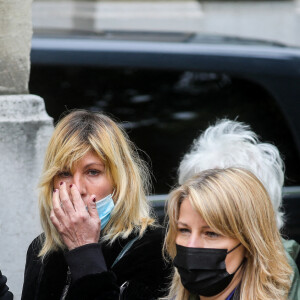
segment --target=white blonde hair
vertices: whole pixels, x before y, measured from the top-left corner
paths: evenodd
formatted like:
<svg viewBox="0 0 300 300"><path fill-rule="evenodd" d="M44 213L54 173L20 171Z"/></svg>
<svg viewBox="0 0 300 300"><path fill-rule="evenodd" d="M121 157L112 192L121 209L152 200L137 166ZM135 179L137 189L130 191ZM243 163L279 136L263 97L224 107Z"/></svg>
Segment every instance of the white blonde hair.
<svg viewBox="0 0 300 300"><path fill-rule="evenodd" d="M207 169L217 168L240 167L250 171L262 182L268 193L272 202L276 216L276 222L279 229L283 226L284 222L283 213L281 210L282 198L282 189L284 181L284 164L277 147L271 144L261 142L256 134L252 131L249 126L243 123L226 119L218 120L215 125L209 127L194 141L190 151L186 153L181 162L178 171L178 178L179 184L183 184L187 179L200 172Z"/></svg>

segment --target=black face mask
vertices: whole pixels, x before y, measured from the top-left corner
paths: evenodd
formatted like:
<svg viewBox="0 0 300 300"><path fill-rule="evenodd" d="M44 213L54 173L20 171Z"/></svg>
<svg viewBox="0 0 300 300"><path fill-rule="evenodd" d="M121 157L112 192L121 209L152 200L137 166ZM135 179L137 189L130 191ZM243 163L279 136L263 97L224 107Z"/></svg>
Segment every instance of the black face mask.
<svg viewBox="0 0 300 300"><path fill-rule="evenodd" d="M233 274L229 274L226 270L225 259L227 255L242 244L239 244L228 252L224 249L194 248L184 247L176 244L177 254L174 259L174 264L180 275L182 284L190 293L209 297L217 295L225 289L229 285L238 269L240 268L244 260Z"/></svg>

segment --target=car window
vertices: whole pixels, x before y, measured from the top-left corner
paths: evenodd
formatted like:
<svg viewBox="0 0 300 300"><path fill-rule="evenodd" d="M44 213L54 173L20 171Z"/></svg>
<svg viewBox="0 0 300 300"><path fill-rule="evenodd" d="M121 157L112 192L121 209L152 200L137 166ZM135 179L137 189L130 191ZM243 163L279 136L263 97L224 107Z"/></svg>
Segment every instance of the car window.
<svg viewBox="0 0 300 300"><path fill-rule="evenodd" d="M61 113L67 109L78 108L103 111L115 117L124 127L131 138L141 150L141 154L152 166L155 190L154 194L166 194L176 182L176 171L182 157L197 136L218 118L228 118L246 122L251 125L252 129L260 135L263 140L276 144L283 155L287 166L287 185L300 185L300 176L298 172L299 161L294 142L284 118L275 101L268 92L258 85L241 77L236 77L223 73L180 71L168 71L124 68L112 69L72 66L52 66L34 65L31 70L30 87L30 92L39 95L44 98L47 112L57 121Z"/></svg>

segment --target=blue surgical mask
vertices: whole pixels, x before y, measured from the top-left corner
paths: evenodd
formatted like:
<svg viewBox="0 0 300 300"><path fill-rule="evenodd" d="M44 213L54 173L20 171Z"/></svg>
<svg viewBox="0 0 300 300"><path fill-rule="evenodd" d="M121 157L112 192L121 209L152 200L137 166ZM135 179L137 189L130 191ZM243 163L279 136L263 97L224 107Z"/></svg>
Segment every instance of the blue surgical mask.
<svg viewBox="0 0 300 300"><path fill-rule="evenodd" d="M106 226L109 221L111 217L111 213L114 207L114 202L112 198L112 194L109 194L109 195L102 199L96 202L96 208L98 212L100 220L101 220L101 231Z"/></svg>

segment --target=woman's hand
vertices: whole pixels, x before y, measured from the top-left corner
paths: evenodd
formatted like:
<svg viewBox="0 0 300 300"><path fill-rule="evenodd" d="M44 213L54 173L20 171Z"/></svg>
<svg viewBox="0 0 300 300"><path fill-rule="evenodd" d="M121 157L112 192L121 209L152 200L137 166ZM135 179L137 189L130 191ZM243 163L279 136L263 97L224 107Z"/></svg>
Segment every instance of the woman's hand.
<svg viewBox="0 0 300 300"><path fill-rule="evenodd" d="M100 235L101 223L96 207L95 200L96 200L94 195L91 196L87 204L87 209L76 186L71 184L70 188L70 196L68 194L65 183L61 183L60 188L55 190L54 189L52 201L53 203L53 208L50 215L50 219L60 234L65 244L69 250L91 243L98 243Z"/></svg>

